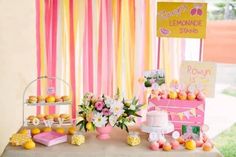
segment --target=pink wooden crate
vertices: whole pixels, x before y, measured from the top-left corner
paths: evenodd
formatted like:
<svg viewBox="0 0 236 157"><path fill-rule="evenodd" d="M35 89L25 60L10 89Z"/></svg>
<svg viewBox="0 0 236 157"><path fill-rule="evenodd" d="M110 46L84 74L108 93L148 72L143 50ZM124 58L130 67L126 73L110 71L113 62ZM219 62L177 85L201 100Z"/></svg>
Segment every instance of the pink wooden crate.
<svg viewBox="0 0 236 157"><path fill-rule="evenodd" d="M151 110L157 109L155 107L159 108L159 109L168 111L169 112L169 120L174 124L175 128L175 130L181 131L182 125L187 125L202 126L204 123L204 117L205 105L205 101L193 100L195 101L186 100L182 100L174 99L176 100L170 99L161 99L159 100L155 98L151 98L153 99L149 99L149 103L148 108L149 112ZM176 114L180 113L184 113L183 112L189 111L194 108L196 112L196 117L192 115L188 118L185 115L181 121L180 117ZM202 106L202 109L199 108L199 106ZM172 113L172 117L170 114L170 113Z"/></svg>

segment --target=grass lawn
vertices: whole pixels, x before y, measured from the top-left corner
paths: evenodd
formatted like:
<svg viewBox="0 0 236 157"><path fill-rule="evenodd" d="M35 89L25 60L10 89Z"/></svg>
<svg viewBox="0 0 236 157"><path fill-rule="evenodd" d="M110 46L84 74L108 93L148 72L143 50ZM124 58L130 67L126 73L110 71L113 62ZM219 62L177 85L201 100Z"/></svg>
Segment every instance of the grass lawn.
<svg viewBox="0 0 236 157"><path fill-rule="evenodd" d="M216 147L224 156L225 157L236 157L236 124L233 125L233 126L222 133L215 138L214 141L216 145Z"/></svg>

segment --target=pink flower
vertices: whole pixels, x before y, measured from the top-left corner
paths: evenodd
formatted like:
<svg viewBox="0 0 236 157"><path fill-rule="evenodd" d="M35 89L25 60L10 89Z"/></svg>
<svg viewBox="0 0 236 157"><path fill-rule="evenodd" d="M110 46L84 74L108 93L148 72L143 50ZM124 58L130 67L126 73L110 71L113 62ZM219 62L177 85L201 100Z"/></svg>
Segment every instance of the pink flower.
<svg viewBox="0 0 236 157"><path fill-rule="evenodd" d="M99 101L95 103L95 108L99 111L101 111L103 109L104 105L105 104L101 101Z"/></svg>
<svg viewBox="0 0 236 157"><path fill-rule="evenodd" d="M111 113L108 108L104 108L102 111L103 115L105 116L109 116Z"/></svg>

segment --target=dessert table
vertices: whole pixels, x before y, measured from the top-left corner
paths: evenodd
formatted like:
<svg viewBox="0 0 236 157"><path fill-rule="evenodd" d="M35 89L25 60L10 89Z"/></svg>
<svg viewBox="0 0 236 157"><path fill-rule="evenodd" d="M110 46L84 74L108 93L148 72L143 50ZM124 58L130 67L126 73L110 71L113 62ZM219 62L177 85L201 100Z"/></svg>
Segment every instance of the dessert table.
<svg viewBox="0 0 236 157"><path fill-rule="evenodd" d="M80 156L93 157L150 157L156 156L161 157L218 157L223 157L215 147L212 151L208 152L203 151L201 148L197 148L196 150L192 151L185 150L182 146L179 150L174 150L167 152L161 150L155 151L151 151L148 147L149 143L147 139L149 134L143 133L140 134L141 140L141 144L137 146L132 147L132 146L127 145L126 140L128 134L124 131L123 131L118 128L113 128L110 139L103 141L97 139L95 132L87 133L85 134L86 139L85 144L78 146L69 144L70 141L68 139L68 143L64 143L49 147L47 147L37 143L35 149L31 150L26 150L21 147L11 146L9 143L6 147L1 157L47 157L51 156L64 157L76 157ZM67 137L70 139L70 136Z"/></svg>

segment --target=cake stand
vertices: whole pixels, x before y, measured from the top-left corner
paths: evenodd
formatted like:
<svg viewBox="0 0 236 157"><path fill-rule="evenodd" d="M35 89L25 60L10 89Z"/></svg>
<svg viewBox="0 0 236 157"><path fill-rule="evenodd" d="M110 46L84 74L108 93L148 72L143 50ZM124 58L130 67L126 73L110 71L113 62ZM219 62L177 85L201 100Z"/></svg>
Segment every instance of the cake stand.
<svg viewBox="0 0 236 157"><path fill-rule="evenodd" d="M163 127L153 127L149 126L145 123L144 122L141 126L141 131L146 132L144 133L149 133L149 138L147 139L151 142L162 140L165 140L165 136L163 135L170 133L174 131L174 127L173 123L169 122L168 125L167 125Z"/></svg>

